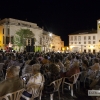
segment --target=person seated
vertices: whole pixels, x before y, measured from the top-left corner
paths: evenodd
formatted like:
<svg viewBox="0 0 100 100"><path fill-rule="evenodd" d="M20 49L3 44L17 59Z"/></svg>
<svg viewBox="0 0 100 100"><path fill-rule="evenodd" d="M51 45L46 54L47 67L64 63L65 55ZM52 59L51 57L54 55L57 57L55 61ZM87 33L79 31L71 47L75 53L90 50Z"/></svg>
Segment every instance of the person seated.
<svg viewBox="0 0 100 100"><path fill-rule="evenodd" d="M24 86L24 82L23 81L19 76L20 67L18 66L11 66L11 67L7 69L6 75L6 79L0 83L0 97L6 95L6 94L14 92L23 88Z"/></svg>
<svg viewBox="0 0 100 100"><path fill-rule="evenodd" d="M76 61L75 61L72 66L72 67L69 69L70 70L65 73L65 77L69 77L69 78L65 80L72 83L74 79L73 77L71 78L70 79L71 76L80 72L79 65L80 64Z"/></svg>
<svg viewBox="0 0 100 100"><path fill-rule="evenodd" d="M40 83L44 82L44 78L42 74L40 72L40 68L41 68L40 64L33 64L32 67L32 74L33 74L30 78L26 86L26 87L36 84L42 84Z"/></svg>
<svg viewBox="0 0 100 100"><path fill-rule="evenodd" d="M55 65L57 64L52 63L51 65L50 63L49 69L45 76L45 79L44 90L43 89L44 94L47 92L51 93L52 91L53 93L54 87L53 85L49 86L51 82L52 82L60 78L60 68L59 70L58 66Z"/></svg>
<svg viewBox="0 0 100 100"><path fill-rule="evenodd" d="M9 68L11 66L18 66L19 64L20 63L16 60L16 56L12 55L11 58L10 62L8 64L7 68Z"/></svg>
<svg viewBox="0 0 100 100"><path fill-rule="evenodd" d="M41 68L40 64L33 64L32 66L32 70L33 74L30 78L26 85L26 90L23 92L21 97L20 100L28 100L24 98L31 98L32 96L32 88L31 87L37 86L37 88L40 84L44 84L44 80L45 82L44 77L40 72L40 68Z"/></svg>

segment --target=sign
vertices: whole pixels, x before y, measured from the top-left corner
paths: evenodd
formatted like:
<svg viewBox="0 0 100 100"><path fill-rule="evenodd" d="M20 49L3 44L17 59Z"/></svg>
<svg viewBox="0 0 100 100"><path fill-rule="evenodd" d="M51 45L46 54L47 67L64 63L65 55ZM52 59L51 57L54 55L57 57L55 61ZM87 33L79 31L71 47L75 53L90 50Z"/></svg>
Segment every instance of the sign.
<svg viewBox="0 0 100 100"><path fill-rule="evenodd" d="M100 90L88 90L88 96L100 96Z"/></svg>

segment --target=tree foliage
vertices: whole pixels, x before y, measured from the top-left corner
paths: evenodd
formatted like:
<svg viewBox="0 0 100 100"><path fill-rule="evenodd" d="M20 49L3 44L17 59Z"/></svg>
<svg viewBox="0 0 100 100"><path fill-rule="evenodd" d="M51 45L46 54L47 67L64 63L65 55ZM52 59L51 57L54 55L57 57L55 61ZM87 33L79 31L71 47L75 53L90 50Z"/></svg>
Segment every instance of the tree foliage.
<svg viewBox="0 0 100 100"><path fill-rule="evenodd" d="M30 32L30 29L19 29L21 30L17 31L14 37L14 44L18 46L24 46L25 42L27 38L34 38L34 34L31 30Z"/></svg>

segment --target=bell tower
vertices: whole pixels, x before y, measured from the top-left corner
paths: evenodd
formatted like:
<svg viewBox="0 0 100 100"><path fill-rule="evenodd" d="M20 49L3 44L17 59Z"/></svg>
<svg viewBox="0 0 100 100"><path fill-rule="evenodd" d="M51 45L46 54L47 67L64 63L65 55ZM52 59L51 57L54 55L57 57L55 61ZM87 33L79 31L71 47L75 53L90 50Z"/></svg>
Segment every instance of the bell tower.
<svg viewBox="0 0 100 100"><path fill-rule="evenodd" d="M100 19L98 20L97 21L97 42L99 46L100 44Z"/></svg>

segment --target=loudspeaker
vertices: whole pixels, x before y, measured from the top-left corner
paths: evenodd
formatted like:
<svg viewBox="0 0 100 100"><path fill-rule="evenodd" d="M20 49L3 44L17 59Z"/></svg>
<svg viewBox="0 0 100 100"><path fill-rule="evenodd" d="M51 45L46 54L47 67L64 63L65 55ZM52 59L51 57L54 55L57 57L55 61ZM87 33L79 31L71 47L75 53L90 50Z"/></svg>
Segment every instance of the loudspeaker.
<svg viewBox="0 0 100 100"><path fill-rule="evenodd" d="M29 52L30 52L30 46L26 46L26 51Z"/></svg>
<svg viewBox="0 0 100 100"><path fill-rule="evenodd" d="M31 46L34 46L35 42L34 38L31 38Z"/></svg>
<svg viewBox="0 0 100 100"><path fill-rule="evenodd" d="M29 52L34 52L35 51L35 47L33 46L26 46L26 51Z"/></svg>

